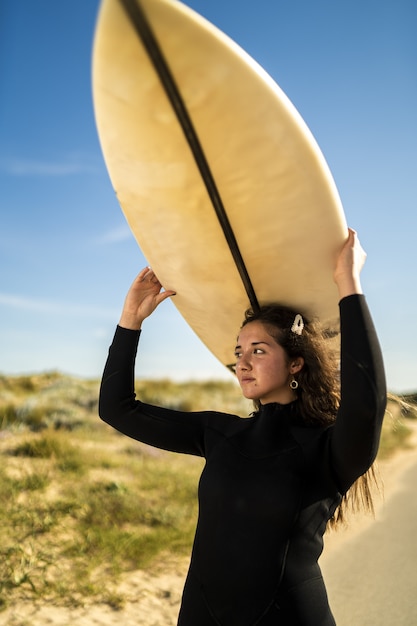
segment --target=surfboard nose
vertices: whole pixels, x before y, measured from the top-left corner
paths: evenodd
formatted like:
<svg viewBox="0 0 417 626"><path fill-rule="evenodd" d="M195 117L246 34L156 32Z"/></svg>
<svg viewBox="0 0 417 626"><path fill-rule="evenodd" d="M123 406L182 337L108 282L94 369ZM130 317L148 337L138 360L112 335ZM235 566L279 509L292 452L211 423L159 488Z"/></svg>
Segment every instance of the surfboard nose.
<svg viewBox="0 0 417 626"><path fill-rule="evenodd" d="M183 126L149 53L121 1L103 0L98 18L93 57L93 90L96 121L105 161L122 210L143 253L164 287L177 293L174 304L194 331L224 365L230 364L236 333L248 307L274 302L289 305L331 324L338 319L338 297L332 274L335 259L348 233L337 189L320 150L301 117L272 78L235 43L191 9L173 0L141 0L142 10L168 66L187 118L192 124L192 135ZM201 151L197 154L189 142L190 135Z"/></svg>

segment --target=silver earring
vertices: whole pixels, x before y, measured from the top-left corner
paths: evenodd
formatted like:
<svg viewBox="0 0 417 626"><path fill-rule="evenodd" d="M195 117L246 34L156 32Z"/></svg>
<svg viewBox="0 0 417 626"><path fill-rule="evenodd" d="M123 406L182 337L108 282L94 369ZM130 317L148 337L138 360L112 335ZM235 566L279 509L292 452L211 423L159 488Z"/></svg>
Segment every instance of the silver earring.
<svg viewBox="0 0 417 626"><path fill-rule="evenodd" d="M294 390L298 389L299 385L298 381L293 377L293 378L289 384L290 388L293 390Z"/></svg>

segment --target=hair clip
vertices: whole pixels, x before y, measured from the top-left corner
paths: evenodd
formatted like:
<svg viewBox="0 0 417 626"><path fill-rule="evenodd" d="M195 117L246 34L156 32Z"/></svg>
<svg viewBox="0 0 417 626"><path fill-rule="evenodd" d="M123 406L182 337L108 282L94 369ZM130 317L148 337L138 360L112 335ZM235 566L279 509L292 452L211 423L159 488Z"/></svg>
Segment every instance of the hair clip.
<svg viewBox="0 0 417 626"><path fill-rule="evenodd" d="M302 316L299 314L297 314L294 319L293 326L292 324L291 331L297 335L301 335L304 327L304 322Z"/></svg>

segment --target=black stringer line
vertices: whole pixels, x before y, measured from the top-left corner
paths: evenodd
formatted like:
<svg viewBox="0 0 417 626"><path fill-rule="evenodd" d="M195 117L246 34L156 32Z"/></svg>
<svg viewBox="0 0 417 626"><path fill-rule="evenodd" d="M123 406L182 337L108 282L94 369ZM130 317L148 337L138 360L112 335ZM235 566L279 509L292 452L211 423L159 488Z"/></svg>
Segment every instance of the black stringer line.
<svg viewBox="0 0 417 626"><path fill-rule="evenodd" d="M214 208L250 302L253 309L258 310L259 306L257 298L222 201L205 155L187 109L167 63L138 0L120 0L120 1L143 44L153 64L177 117L191 150Z"/></svg>

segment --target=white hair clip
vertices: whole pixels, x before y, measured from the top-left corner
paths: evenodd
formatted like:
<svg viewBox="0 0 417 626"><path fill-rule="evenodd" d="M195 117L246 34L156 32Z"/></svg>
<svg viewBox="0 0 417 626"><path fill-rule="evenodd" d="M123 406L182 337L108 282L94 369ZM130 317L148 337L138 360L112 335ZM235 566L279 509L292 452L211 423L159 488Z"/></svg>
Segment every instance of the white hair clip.
<svg viewBox="0 0 417 626"><path fill-rule="evenodd" d="M299 314L297 314L294 319L293 326L292 324L291 331L297 335L301 335L304 327L304 322L302 316Z"/></svg>

